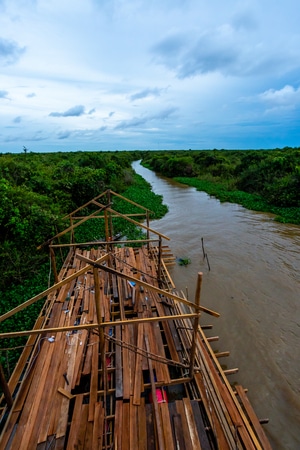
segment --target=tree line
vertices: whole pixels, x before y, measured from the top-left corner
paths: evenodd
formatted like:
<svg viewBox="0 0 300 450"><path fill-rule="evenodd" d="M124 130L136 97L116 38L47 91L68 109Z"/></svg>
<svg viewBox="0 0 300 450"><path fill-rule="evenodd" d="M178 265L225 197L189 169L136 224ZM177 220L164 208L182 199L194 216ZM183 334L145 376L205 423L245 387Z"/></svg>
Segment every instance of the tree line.
<svg viewBox="0 0 300 450"><path fill-rule="evenodd" d="M233 151L225 150L189 151L173 151L147 152L143 155L142 160L145 166L165 175L194 186L198 189L206 191L224 201L232 201L253 209L268 212L273 212L278 216L278 220L294 223L300 223L300 148L291 148L287 147L283 149Z"/></svg>

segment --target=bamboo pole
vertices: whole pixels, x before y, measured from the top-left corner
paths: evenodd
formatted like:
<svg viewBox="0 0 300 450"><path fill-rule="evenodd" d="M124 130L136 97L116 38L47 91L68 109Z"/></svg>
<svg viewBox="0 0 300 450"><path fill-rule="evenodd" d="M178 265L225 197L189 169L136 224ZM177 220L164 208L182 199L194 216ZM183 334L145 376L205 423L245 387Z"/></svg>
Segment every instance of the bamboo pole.
<svg viewBox="0 0 300 450"><path fill-rule="evenodd" d="M202 272L199 272L198 274L196 291L195 296L195 302L196 312L197 314L194 320L193 331L193 338L192 342L190 360L189 377L192 378L194 377L194 367L196 348L196 342L199 324L200 316L200 299L202 280L202 276L203 276Z"/></svg>
<svg viewBox="0 0 300 450"><path fill-rule="evenodd" d="M156 239L148 239L128 240L124 240L112 241L112 244L117 244L117 245L121 244L138 243L146 243L148 244L152 242L158 242L158 241L157 237ZM89 246L94 245L105 245L109 243L111 241L91 241L89 242L77 243L76 246L77 247ZM74 245L72 244L51 244L48 246L54 248L67 247L74 247Z"/></svg>

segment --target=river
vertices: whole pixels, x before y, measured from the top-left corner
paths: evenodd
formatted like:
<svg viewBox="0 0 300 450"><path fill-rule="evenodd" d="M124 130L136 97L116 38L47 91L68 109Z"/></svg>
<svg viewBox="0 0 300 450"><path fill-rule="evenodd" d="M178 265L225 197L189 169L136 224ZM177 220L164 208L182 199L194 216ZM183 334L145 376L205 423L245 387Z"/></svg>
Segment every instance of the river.
<svg viewBox="0 0 300 450"><path fill-rule="evenodd" d="M191 301L194 297L197 273L203 271L203 282L201 294L201 304L220 313L220 319L202 314L201 324L213 323L213 328L207 335L218 335L220 340L212 346L217 351L230 351L230 357L220 359L222 366L229 368L239 367L239 373L228 376L231 383L237 382L248 389L248 396L259 418L269 418L269 423L264 428L274 450L300 450L300 274L300 226L276 223L272 214L254 212L235 204L223 203L205 193L157 175L136 162L132 164L134 170L150 183L154 192L163 196L164 203L168 205L169 211L162 219L151 222L151 227L172 239L168 244L176 258L190 258L191 262L188 266L176 265L169 270L177 288L183 290ZM209 260L203 258L201 238Z"/></svg>

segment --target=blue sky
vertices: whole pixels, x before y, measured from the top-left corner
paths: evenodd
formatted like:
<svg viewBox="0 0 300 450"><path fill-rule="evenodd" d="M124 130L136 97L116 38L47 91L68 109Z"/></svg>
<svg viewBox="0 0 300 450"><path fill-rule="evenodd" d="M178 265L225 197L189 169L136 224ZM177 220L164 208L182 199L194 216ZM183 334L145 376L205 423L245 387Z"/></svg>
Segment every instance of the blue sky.
<svg viewBox="0 0 300 450"><path fill-rule="evenodd" d="M0 0L0 152L23 152L23 145L30 151L120 150L143 149L231 149L300 147L300 7L299 0L274 1L270 0L61 0Z"/></svg>

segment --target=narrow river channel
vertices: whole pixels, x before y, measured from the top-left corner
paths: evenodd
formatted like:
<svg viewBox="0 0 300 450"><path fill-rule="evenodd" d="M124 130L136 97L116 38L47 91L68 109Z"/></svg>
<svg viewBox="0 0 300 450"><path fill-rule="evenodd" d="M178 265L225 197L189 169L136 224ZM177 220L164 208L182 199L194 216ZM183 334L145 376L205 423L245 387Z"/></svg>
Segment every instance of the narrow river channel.
<svg viewBox="0 0 300 450"><path fill-rule="evenodd" d="M300 450L300 226L276 223L272 215L250 211L236 204L222 203L202 192L159 176L135 162L133 166L134 170L150 183L154 192L163 196L164 203L168 205L169 211L163 219L151 222L151 227L171 238L168 244L176 258L190 258L191 262L186 268L177 264L169 270L177 288L183 290L193 301L197 275L200 270L204 273L201 297L201 304L221 313L220 319L202 315L201 324L213 323L213 329L206 334L219 337L219 341L213 344L214 349L220 351L230 350L230 357L220 359L222 366L229 368L239 367L239 372L228 379L232 383L237 382L248 389L248 396L259 418L269 418L269 423L263 426L274 450ZM201 238L211 267L203 257Z"/></svg>

